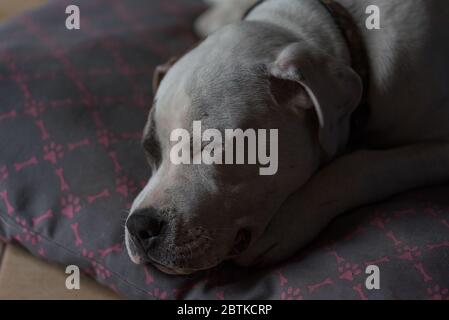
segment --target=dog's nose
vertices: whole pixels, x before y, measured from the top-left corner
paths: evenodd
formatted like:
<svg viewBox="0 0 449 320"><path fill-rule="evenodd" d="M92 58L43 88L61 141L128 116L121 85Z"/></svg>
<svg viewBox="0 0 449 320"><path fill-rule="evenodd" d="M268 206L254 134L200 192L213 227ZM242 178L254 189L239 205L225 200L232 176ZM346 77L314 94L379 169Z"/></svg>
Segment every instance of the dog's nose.
<svg viewBox="0 0 449 320"><path fill-rule="evenodd" d="M157 210L153 208L147 208L145 209L140 209L131 214L126 223L127 228L132 237L138 241L145 251L149 249L154 242L160 235L165 223L159 215Z"/></svg>

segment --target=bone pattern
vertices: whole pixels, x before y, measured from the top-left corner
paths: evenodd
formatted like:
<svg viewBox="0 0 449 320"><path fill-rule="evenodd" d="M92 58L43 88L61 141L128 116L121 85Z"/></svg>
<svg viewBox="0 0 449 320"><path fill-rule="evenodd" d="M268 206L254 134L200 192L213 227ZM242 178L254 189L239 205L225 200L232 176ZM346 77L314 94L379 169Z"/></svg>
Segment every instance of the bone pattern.
<svg viewBox="0 0 449 320"><path fill-rule="evenodd" d="M23 96L23 107L12 110L9 105L0 112L0 126L14 124L18 121L30 121L40 145L35 154L28 154L10 163L2 163L0 157L0 213L6 213L5 218L15 226L11 235L0 237L4 241L18 241L38 255L47 256L50 250L45 244L47 240L40 234L49 220L63 218L67 226L67 234L72 240L71 250L85 259L89 263L85 271L117 291L121 289L113 280L117 275L114 271L114 266L106 262L126 253L122 244L115 241L99 246L87 236L87 209L100 206L116 197L130 201L147 181L141 177L135 178L128 170L122 154L117 151L116 146L119 142L126 141L139 142L141 132L132 130L119 132L109 125L100 108L122 105L132 105L142 109L142 116L146 115L149 97L145 97L136 80L138 76L150 74L155 66L134 67L129 64L126 57L122 55L120 46L108 40L102 43L90 42L83 45L91 48L99 45L107 51L115 65L109 68L93 67L86 70L78 68L51 34L41 29L39 23L25 16L20 19L20 25L28 34L51 49L53 59L63 66L63 74L77 90L79 96L58 98L48 101L39 97L32 87L35 81L48 81L58 79L59 73L51 71L44 71L31 74L23 72L19 65L19 58L5 50L0 49L0 61L8 74L0 74L0 82L10 80ZM385 244L387 253L377 256L366 253L367 259L357 259L340 244L333 242L324 249L319 249L313 254L322 254L321 259L331 267L327 275L315 275L300 279L286 265L272 271L266 276L272 278L273 288L276 292L276 298L288 300L301 299L312 299L331 294L338 287L346 287L350 289L352 299L369 299L375 296L363 286L366 278L365 266L376 264L382 270L398 263L421 281L424 287L421 297L432 299L449 299L448 284L439 282L433 270L426 263L423 256L431 254L442 254L449 249L449 238L418 245L404 238L400 232L394 228L393 222L422 214L419 209L404 207L393 212L375 211L370 214L370 218L355 226L343 239L343 243L355 242L374 231ZM18 176L36 172L42 168L50 168L56 180L59 197L54 207L44 208L29 218L21 211L18 197L5 187ZM104 151L107 164L113 171L109 173L114 177L112 185L102 185L86 194L77 188L65 164L69 158L92 149ZM59 141L58 137L46 115L52 112L68 111L80 105L86 108L95 133L90 136L76 136L67 141ZM153 268L146 266L139 269L138 273L142 280L138 285L148 297L160 299L182 297L188 290L201 290L202 283L194 281L172 288L164 283ZM122 75L132 88L129 96L118 97L112 94L97 96L84 84L85 80L105 76L112 77ZM129 25L135 30L141 30L142 23L134 12L130 12L124 2L112 0L111 5L118 22ZM449 208L438 208L423 199L424 212L437 225L449 230L449 218L444 214ZM233 298L232 290L219 286L210 290L212 298L220 299ZM82 17L86 27L81 31L93 36L98 34L93 20L87 14ZM154 52L163 59L167 53L162 47L150 44ZM93 0L93 6L101 3Z"/></svg>

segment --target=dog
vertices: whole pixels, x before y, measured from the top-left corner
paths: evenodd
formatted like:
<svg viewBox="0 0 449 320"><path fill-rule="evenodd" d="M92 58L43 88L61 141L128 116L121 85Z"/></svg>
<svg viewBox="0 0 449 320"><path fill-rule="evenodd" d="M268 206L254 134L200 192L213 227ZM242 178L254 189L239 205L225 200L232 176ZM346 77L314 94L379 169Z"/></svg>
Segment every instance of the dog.
<svg viewBox="0 0 449 320"><path fill-rule="evenodd" d="M263 266L277 263L289 257L310 241L337 216L354 208L382 200L410 189L443 183L449 180L449 32L448 24L449 2L437 0L289 0L241 1L229 0L218 3L197 22L197 29L210 35L183 57L157 69L154 84L157 90L143 135L143 147L153 175L133 203L124 233L128 252L133 263L152 263L162 271L171 274L187 274L211 268L228 259L244 266ZM169 134L178 128L192 130L192 121L202 121L203 128L279 129L279 165L276 175L260 175L254 165L201 165L173 164L169 156L172 145ZM379 7L380 29L366 28L367 8L371 4Z"/></svg>

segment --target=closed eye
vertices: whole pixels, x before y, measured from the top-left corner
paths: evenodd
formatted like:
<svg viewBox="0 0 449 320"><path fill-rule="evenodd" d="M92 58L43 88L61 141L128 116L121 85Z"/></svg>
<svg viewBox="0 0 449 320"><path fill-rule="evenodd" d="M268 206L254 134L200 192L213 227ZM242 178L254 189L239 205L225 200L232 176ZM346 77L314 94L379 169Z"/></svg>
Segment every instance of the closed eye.
<svg viewBox="0 0 449 320"><path fill-rule="evenodd" d="M161 159L161 151L160 144L157 138L156 129L156 124L154 118L154 114L153 109L150 114L149 120L145 129L144 136L142 142L142 146L145 152L148 161L150 165L156 167L160 165Z"/></svg>
<svg viewBox="0 0 449 320"><path fill-rule="evenodd" d="M146 158L151 166L158 166L160 162L160 150L159 143L153 139L151 138L145 138L142 142L142 146L144 150Z"/></svg>

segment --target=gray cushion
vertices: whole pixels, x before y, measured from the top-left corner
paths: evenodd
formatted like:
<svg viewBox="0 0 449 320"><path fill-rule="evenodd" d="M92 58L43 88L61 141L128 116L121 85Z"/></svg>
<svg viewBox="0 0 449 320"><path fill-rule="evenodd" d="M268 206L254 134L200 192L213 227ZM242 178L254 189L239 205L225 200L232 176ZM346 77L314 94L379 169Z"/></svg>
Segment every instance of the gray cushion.
<svg viewBox="0 0 449 320"><path fill-rule="evenodd" d="M444 187L409 193L380 204L355 211L336 220L316 242L282 265L262 270L237 268L229 262L209 271L189 276L171 276L160 273L151 266L136 266L130 262L123 245L123 223L132 200L150 174L140 147L140 136L151 101L151 78L154 67L171 56L183 52L195 42L191 29L193 20L202 9L197 0L130 0L116 1L96 0L70 1L64 0L51 3L45 7L0 26L0 234L3 240L17 242L35 255L64 265L75 264L92 277L126 297L148 299L202 298L223 299L233 298L314 299L448 298L449 274L449 187ZM81 31L68 31L64 26L66 4L79 4L81 11ZM364 286L366 276L364 272L366 264L377 264L381 271L381 290L368 291Z"/></svg>

